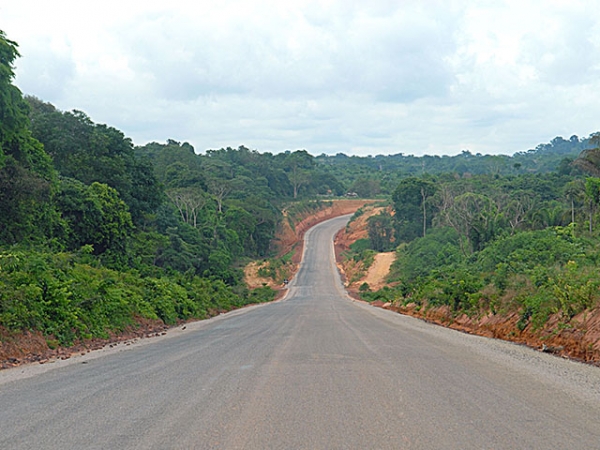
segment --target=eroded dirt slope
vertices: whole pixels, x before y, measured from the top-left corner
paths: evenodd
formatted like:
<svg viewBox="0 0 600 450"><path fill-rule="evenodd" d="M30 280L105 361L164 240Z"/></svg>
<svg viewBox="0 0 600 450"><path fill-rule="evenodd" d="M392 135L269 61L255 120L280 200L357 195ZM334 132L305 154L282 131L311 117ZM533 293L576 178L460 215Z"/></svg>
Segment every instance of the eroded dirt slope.
<svg viewBox="0 0 600 450"><path fill-rule="evenodd" d="M335 242L337 265L344 279L346 288L352 293L356 294L363 283L367 283L372 291L379 290L386 284L385 280L389 272L391 265L395 258L395 252L380 253L376 255L373 264L366 269L361 261L356 262L351 259L344 258L343 254L350 249L350 245L360 239L368 238L367 225L369 218L378 214L387 208L382 207L366 206L362 215L350 222L346 228L342 230L336 235Z"/></svg>
<svg viewBox="0 0 600 450"><path fill-rule="evenodd" d="M389 273L391 266L395 259L395 252L387 252L383 253L376 254L373 264L369 267L365 276L359 281L355 283L359 288L362 283L367 283L370 289L374 291L381 289L386 285L386 278Z"/></svg>
<svg viewBox="0 0 600 450"><path fill-rule="evenodd" d="M343 215L355 213L360 208L370 208L366 205L373 203L373 200L340 199L331 201L331 205L327 204L320 210L316 212L307 214L299 219L296 223L291 224L287 219L283 221L274 241L274 245L278 256L282 256L292 251L294 251L290 266L285 269L286 277L291 278L296 272L301 259L303 246L303 238L306 231L315 225L326 220ZM255 288L263 286L269 286L273 288L281 288L280 280L274 280L270 277L261 277L258 272L261 267L265 267L268 262L262 261L255 261L250 263L246 266L244 271L246 284L251 288Z"/></svg>

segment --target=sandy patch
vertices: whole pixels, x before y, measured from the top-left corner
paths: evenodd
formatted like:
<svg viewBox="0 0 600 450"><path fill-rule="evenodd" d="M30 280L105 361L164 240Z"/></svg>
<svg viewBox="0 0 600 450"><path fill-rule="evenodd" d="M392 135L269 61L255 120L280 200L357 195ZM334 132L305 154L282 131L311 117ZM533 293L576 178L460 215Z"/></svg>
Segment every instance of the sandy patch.
<svg viewBox="0 0 600 450"><path fill-rule="evenodd" d="M376 291L386 286L385 279L389 273L391 266L395 259L395 252L387 252L385 253L380 253L376 255L373 263L369 268L366 275L358 284L367 283L372 291Z"/></svg>

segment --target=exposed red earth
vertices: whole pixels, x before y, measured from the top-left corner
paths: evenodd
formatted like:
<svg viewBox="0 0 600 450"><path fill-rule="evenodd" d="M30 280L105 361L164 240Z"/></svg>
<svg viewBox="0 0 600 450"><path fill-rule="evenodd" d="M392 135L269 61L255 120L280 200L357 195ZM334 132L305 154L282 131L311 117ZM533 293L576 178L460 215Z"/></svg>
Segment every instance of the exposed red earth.
<svg viewBox="0 0 600 450"><path fill-rule="evenodd" d="M116 343L126 343L142 338L158 336L165 334L169 327L159 320L151 320L139 318L135 327L131 327L121 333L112 335L105 339L92 339L77 343L70 347L49 348L52 341L38 332L27 331L13 334L0 326L0 369L4 369L34 362L45 364L56 360L67 359L76 354L83 354L109 346Z"/></svg>
<svg viewBox="0 0 600 450"><path fill-rule="evenodd" d="M297 270L302 257L303 247L303 240L305 232L315 225L329 219L343 215L355 213L360 208L374 202L370 200L342 199L340 200L333 200L330 205L327 205L317 212L302 218L292 227L288 221L284 220L280 228L274 241L276 248L277 254L281 256L293 251L293 255L290 270L291 275L295 274ZM260 262L256 262L248 265L245 269L245 280L247 285L251 288L256 288L265 285L270 286L275 289L279 289L282 286L276 284L273 279L260 277L257 273Z"/></svg>

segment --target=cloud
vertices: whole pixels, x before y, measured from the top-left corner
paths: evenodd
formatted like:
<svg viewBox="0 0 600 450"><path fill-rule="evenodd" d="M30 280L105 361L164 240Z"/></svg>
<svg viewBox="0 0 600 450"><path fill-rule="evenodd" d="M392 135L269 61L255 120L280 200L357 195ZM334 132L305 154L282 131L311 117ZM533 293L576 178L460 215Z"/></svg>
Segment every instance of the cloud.
<svg viewBox="0 0 600 450"><path fill-rule="evenodd" d="M358 153L455 154L467 148L474 152L509 153L535 147L559 134L584 136L597 130L600 107L600 15L592 0L417 1L259 0L146 1L143 5L111 0L96 4L71 0L35 1L36 15L29 14L33 6L16 2L0 8L9 37L19 42L23 58L17 63L17 83L23 91L53 103L61 109L82 109L95 121L119 127L138 144L170 138L191 143L199 150L242 144L263 151L305 148L312 153Z"/></svg>
<svg viewBox="0 0 600 450"><path fill-rule="evenodd" d="M523 39L523 53L522 60L536 68L536 72L540 81L550 84L569 85L587 83L598 79L600 72L600 30L596 25L593 18L586 11L561 11L560 20L548 20L546 24L551 31L546 33L526 34Z"/></svg>
<svg viewBox="0 0 600 450"><path fill-rule="evenodd" d="M141 21L134 17L119 38L126 54L135 55L129 62L134 71L148 75L154 82L156 91L166 98L191 100L204 95L235 94L285 98L327 95L332 92L344 93L357 91L368 92L376 99L388 101L408 101L425 96L443 94L451 78L443 59L452 49L451 28L434 19L415 20L413 13L394 6L386 16L367 14L363 11L345 11L343 24L336 20L326 24L302 10L293 15L287 10L275 10L267 14L268 21L261 13L251 17L234 15L221 21L213 20L210 9L192 11L196 15L166 14Z"/></svg>
<svg viewBox="0 0 600 450"><path fill-rule="evenodd" d="M67 46L60 45L58 49L53 43L40 39L33 46L29 46L20 52L22 57L18 62L18 83L27 87L28 93L33 93L37 96L48 101L54 101L63 98L76 74L76 64Z"/></svg>

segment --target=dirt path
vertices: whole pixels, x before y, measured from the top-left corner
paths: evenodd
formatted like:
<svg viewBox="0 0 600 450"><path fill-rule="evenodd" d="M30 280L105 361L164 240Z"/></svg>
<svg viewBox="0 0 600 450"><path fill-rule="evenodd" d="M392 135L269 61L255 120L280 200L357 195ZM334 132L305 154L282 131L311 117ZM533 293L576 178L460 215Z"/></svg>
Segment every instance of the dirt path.
<svg viewBox="0 0 600 450"><path fill-rule="evenodd" d="M365 282L369 285L370 289L374 291L381 289L386 284L385 279L389 272L391 266L395 259L395 252L387 252L375 255L375 260L368 270L366 276L358 283L361 284Z"/></svg>

